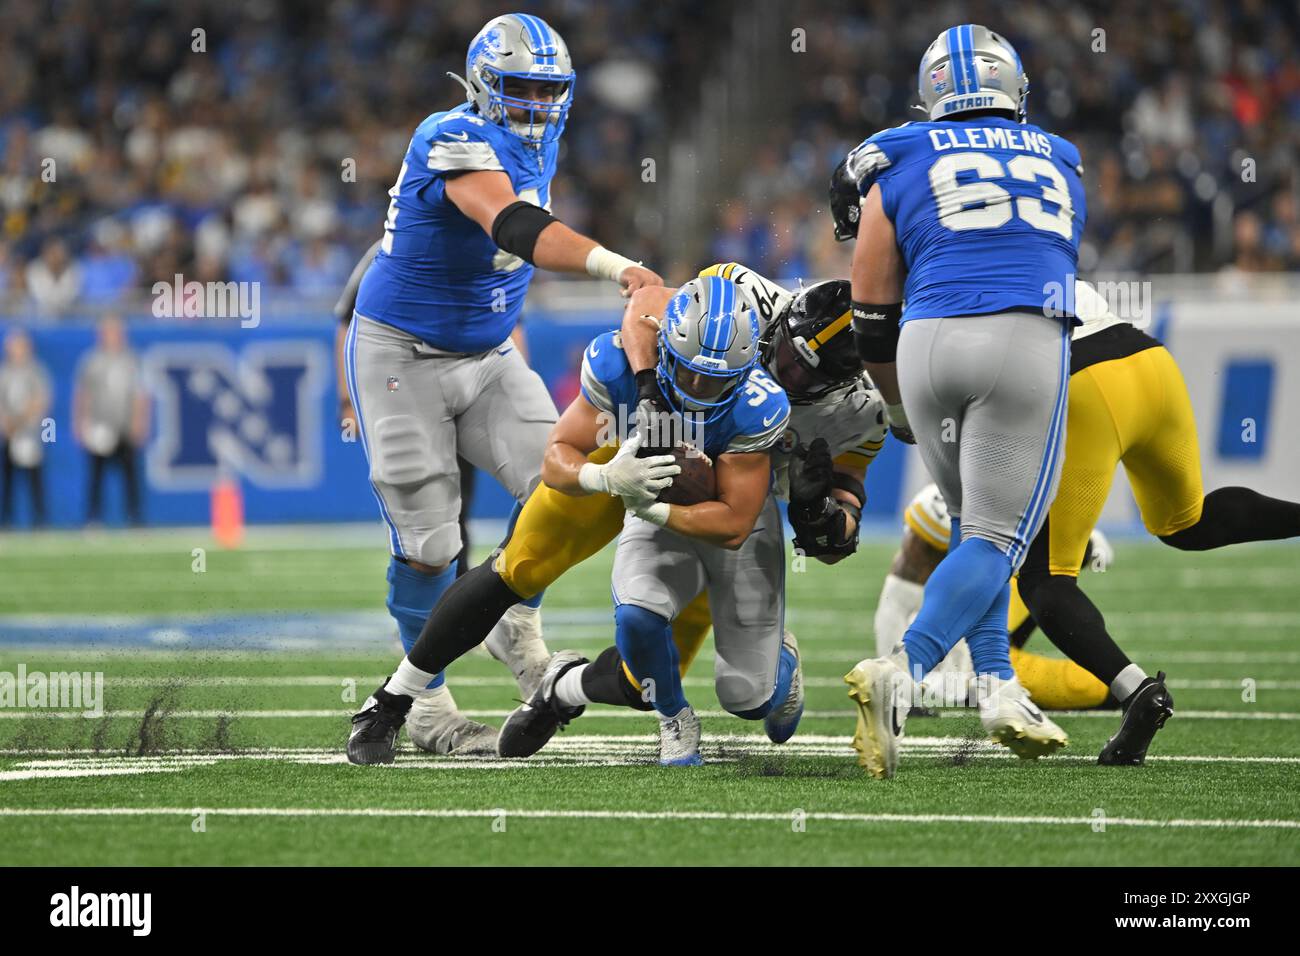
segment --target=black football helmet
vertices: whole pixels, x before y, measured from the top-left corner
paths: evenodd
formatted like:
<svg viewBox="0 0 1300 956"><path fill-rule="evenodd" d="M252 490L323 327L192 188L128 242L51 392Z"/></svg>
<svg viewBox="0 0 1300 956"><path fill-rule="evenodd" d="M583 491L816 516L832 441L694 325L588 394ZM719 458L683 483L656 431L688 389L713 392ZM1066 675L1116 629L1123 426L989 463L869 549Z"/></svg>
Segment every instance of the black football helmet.
<svg viewBox="0 0 1300 956"><path fill-rule="evenodd" d="M847 170L847 156L835 169L831 178L829 192L830 208L834 225L834 234L837 241L843 242L857 237L859 225L861 196L856 182Z"/></svg>
<svg viewBox="0 0 1300 956"><path fill-rule="evenodd" d="M784 313L775 320L764 344L764 365L783 388L792 402L806 404L851 384L863 369L850 327L851 311L851 289L848 280L826 280L801 290Z"/></svg>

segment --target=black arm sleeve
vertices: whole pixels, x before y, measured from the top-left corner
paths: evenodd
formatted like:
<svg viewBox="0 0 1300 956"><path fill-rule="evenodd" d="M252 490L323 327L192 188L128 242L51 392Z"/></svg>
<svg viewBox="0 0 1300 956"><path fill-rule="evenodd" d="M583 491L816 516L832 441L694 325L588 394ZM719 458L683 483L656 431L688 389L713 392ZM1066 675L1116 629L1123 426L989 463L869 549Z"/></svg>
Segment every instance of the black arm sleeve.
<svg viewBox="0 0 1300 956"><path fill-rule="evenodd" d="M503 207L494 220L491 232L492 241L502 250L518 256L532 265L535 244L542 230L556 221L549 212L533 204L520 200Z"/></svg>
<svg viewBox="0 0 1300 956"><path fill-rule="evenodd" d="M880 363L895 362L898 339L900 334L901 303L882 305L855 302L851 304L852 314L851 327L859 355L865 362Z"/></svg>
<svg viewBox="0 0 1300 956"><path fill-rule="evenodd" d="M355 307L359 286L366 271L379 250L382 240L377 240L358 261L352 272L334 309L335 317L344 325L350 321Z"/></svg>

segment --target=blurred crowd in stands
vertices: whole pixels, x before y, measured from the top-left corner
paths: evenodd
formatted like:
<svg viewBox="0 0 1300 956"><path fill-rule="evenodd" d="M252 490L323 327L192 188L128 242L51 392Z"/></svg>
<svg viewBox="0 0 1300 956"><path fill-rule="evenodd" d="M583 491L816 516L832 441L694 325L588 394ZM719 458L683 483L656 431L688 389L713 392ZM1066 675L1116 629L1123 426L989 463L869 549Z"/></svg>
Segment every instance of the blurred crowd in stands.
<svg viewBox="0 0 1300 956"><path fill-rule="evenodd" d="M1089 214L1080 256L1080 272L1300 271L1300 5L1290 0L1145 0L1139 4L1076 0L1011 4L974 0L917 5L906 0L793 0L782 7L790 25L806 31L806 51L782 77L798 83L795 103L770 125L750 171L718 214L714 257L740 258L778 275L844 275L850 250L831 241L822 202L829 171L853 145L880 128L927 118L915 108L916 63L941 28L964 21L983 23L1014 42L1030 79L1029 120L1077 143L1084 159Z"/></svg>
<svg viewBox="0 0 1300 956"><path fill-rule="evenodd" d="M116 306L128 291L173 279L260 281L315 302L331 299L382 226L389 189L412 129L427 113L460 103L459 88L443 74L463 71L465 45L500 4L406 0L305 0L226 3L209 0L10 0L0 6L0 310L36 318ZM763 8L781 14L757 29L806 32L806 49L757 68L778 73L788 98L780 114L753 117L760 134L725 195L710 203L712 238L699 243L714 259L738 259L780 277L844 274L849 250L832 242L824 198L828 174L848 148L879 128L912 119L916 60L941 27L961 21L984 22L1016 43L1031 79L1030 119L1077 142L1085 159L1090 212L1081 271L1300 270L1297 166L1300 134L1300 7L1289 0L1148 0L1142 3L940 3L920 8L903 0L790 0ZM553 0L520 5L547 18L567 39L580 77L553 197L556 215L624 253L669 265L683 238L663 234L656 191L643 188L643 163L700 111L725 107L702 94L745 4L680 0Z"/></svg>
<svg viewBox="0 0 1300 956"><path fill-rule="evenodd" d="M43 316L58 316L79 305L110 306L128 290L171 279L261 281L315 300L335 297L357 258L380 235L391 188L412 130L428 113L464 102L464 92L445 72L464 73L465 49L484 22L504 10L499 3L354 0L234 3L201 0L149 3L138 0L13 0L0 5L0 304L29 306ZM685 0L558 0L522 5L547 18L565 37L579 72L576 107L563 142L562 173L551 192L557 215L621 251L653 259L662 239L650 228L637 241L637 191L646 141L665 138L675 110L684 109L728 17L721 3L715 14Z"/></svg>

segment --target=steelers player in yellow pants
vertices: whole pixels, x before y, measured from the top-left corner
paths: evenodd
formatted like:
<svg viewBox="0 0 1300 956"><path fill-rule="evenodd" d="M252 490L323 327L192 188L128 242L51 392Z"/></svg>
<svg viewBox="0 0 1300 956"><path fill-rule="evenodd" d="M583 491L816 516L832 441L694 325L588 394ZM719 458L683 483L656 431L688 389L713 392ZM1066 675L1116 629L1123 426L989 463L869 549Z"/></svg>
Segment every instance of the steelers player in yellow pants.
<svg viewBox="0 0 1300 956"><path fill-rule="evenodd" d="M874 622L877 655L886 656L900 640L920 607L925 582L948 550L951 521L944 501L936 485L930 484L917 493L904 512L904 534L878 599ZM1081 666L1067 659L1046 657L1024 650L1024 644L1035 628L1035 622L1020 597L1016 579L1012 578L1008 622L1011 641L1010 658L1018 678L1038 707L1050 710L1087 709L1114 704L1105 685ZM960 641L925 683L940 693L947 705L964 706L966 698L965 682L973 670L965 643ZM1095 531L1083 564L1101 572L1107 569L1113 557L1109 544L1100 533Z"/></svg>
<svg viewBox="0 0 1300 956"><path fill-rule="evenodd" d="M1064 465L1057 496L1019 571L1019 593L1045 635L1063 652L1098 678L1123 707L1121 726L1099 754L1100 764L1141 765L1150 741L1174 710L1162 671L1153 678L1131 661L1108 633L1101 613L1077 585L1077 576L1092 531L1106 502L1116 469L1123 463L1147 531L1175 549L1198 551L1241 542L1300 537L1300 503L1270 498L1244 487L1226 487L1204 495L1195 422L1187 388L1172 356L1158 341L1112 315L1095 291L1080 283L1076 312L1084 321L1073 337Z"/></svg>
<svg viewBox="0 0 1300 956"><path fill-rule="evenodd" d="M615 539L621 530L626 513L621 499L607 495L568 496L541 483L524 504L508 542L492 564L503 585L524 599L547 588L571 568L595 554ZM683 676L708 637L712 625L706 591L702 592L674 620L671 627ZM641 698L641 687L621 661L614 662L617 652L612 646L601 655L612 660L598 662L604 665L615 663L619 666L597 668L621 676L620 680L607 680L597 692L604 702L651 710L650 704ZM608 445L591 453L588 458L599 465L607 462L618 449Z"/></svg>

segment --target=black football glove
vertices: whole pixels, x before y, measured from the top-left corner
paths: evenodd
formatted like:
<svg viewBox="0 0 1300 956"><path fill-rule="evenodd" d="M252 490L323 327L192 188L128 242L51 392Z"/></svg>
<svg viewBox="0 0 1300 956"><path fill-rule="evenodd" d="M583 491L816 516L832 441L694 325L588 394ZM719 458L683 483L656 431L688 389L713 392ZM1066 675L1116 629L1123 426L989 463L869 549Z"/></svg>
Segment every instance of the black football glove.
<svg viewBox="0 0 1300 956"><path fill-rule="evenodd" d="M791 507L804 513L821 510L831 491L832 485L833 464L828 443L825 438L816 438L809 447L801 444L795 448L791 462L789 479Z"/></svg>

